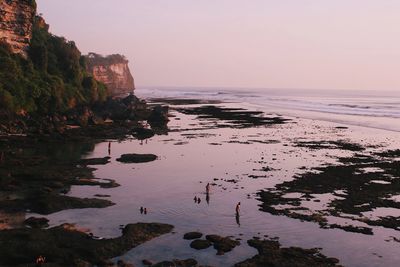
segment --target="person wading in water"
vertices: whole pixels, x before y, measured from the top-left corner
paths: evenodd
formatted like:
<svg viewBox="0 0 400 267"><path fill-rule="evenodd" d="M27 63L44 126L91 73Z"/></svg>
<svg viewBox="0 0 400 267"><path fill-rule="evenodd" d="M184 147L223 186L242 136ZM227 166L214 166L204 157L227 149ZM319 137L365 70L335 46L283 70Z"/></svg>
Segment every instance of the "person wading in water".
<svg viewBox="0 0 400 267"><path fill-rule="evenodd" d="M238 204L236 206L236 216L239 216L240 214L240 207L241 203L239 201Z"/></svg>

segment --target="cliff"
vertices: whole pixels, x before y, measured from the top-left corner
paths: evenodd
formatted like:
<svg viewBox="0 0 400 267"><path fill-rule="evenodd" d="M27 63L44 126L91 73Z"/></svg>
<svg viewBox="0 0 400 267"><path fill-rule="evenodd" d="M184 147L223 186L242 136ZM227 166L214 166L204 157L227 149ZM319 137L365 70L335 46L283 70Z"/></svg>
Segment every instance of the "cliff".
<svg viewBox="0 0 400 267"><path fill-rule="evenodd" d="M0 0L0 41L7 43L9 45L12 52L19 54L26 58L29 45L30 41L32 37L32 27L36 12L36 5L35 1L31 0L21 0L17 1L7 0Z"/></svg>
<svg viewBox="0 0 400 267"><path fill-rule="evenodd" d="M90 53L86 56L87 70L95 79L103 83L107 86L109 94L115 96L120 95L126 93L131 93L135 90L134 81L128 65L128 60L124 56L116 54L103 57L103 56L94 53Z"/></svg>
<svg viewBox="0 0 400 267"><path fill-rule="evenodd" d="M97 102L105 101L107 97L107 91L105 85L95 80L86 70L85 59L73 41L69 41L64 38L51 34L49 28L44 19L36 15L36 2L32 0L0 0L0 54L0 116L23 115L37 115L41 117L53 114L65 112L78 106L91 105Z"/></svg>

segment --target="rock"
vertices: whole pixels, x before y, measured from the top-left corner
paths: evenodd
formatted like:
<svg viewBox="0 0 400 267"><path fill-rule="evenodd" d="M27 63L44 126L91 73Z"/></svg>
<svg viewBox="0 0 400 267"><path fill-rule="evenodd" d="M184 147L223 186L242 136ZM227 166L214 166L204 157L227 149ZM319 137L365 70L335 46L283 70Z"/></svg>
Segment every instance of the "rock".
<svg viewBox="0 0 400 267"><path fill-rule="evenodd" d="M117 267L134 267L134 265L129 263L127 263L122 260L118 260L117 263Z"/></svg>
<svg viewBox="0 0 400 267"><path fill-rule="evenodd" d="M114 203L108 200L99 199L93 198L87 198L83 199L79 198L62 195L58 195L53 193L48 194L40 193L36 195L31 197L24 200L19 199L11 200L0 200L0 208L11 211L21 209L19 208L24 207L32 212L41 214L46 215L63 210L68 209L98 208L103 208L108 207L114 205Z"/></svg>
<svg viewBox="0 0 400 267"><path fill-rule="evenodd" d="M222 255L225 253L229 252L234 248L239 245L240 245L240 242L236 240L233 240L228 237L225 237L216 242L214 242L214 247L217 251L217 255Z"/></svg>
<svg viewBox="0 0 400 267"><path fill-rule="evenodd" d="M253 239L248 241L249 246L256 248L258 250L258 254L252 258L236 264L233 266L238 267L247 267L270 266L308 266L341 267L337 264L338 260L334 258L329 258L321 254L318 249L304 249L296 247L285 248L281 248L278 241L268 240L261 240Z"/></svg>
<svg viewBox="0 0 400 267"><path fill-rule="evenodd" d="M44 228L49 226L48 224L49 220L45 218L41 218L31 217L24 221L24 224L31 227L32 228Z"/></svg>
<svg viewBox="0 0 400 267"><path fill-rule="evenodd" d="M124 154L119 158L118 157L117 161L125 163L144 163L153 161L157 159L157 156L152 154Z"/></svg>
<svg viewBox="0 0 400 267"><path fill-rule="evenodd" d="M212 245L210 241L206 240L202 240L198 239L193 241L192 241L190 245L191 248L199 250L205 249L211 246Z"/></svg>
<svg viewBox="0 0 400 267"><path fill-rule="evenodd" d="M132 131L133 136L140 140L142 140L150 138L154 136L155 134L155 133L152 129L148 129L139 127L135 128Z"/></svg>
<svg viewBox="0 0 400 267"><path fill-rule="evenodd" d="M142 261L143 265L150 266L152 266L154 263L152 261L145 259L143 260Z"/></svg>
<svg viewBox="0 0 400 267"><path fill-rule="evenodd" d="M199 239L200 238L204 235L203 234L199 232L191 232L184 234L184 237L183 238L187 240Z"/></svg>
<svg viewBox="0 0 400 267"><path fill-rule="evenodd" d="M193 259L189 258L191 259L187 259L179 262L181 262L181 265L178 264L178 262L176 262L177 264L177 266L183 266L192 267L197 266L198 262L194 259Z"/></svg>
<svg viewBox="0 0 400 267"><path fill-rule="evenodd" d="M4 231L0 231L0 249L1 253L0 262L0 266L26 266L32 263L32 259L35 259L39 255L45 255L48 266L77 266L76 262L89 262L91 266L105 264L110 259L121 255L133 248L143 243L161 235L171 232L173 228L172 225L153 223L138 223L127 225L123 230L121 236L115 238L98 240L94 239L88 234L72 227L60 226L49 229L15 229Z"/></svg>
<svg viewBox="0 0 400 267"><path fill-rule="evenodd" d="M170 261L164 261L157 263L151 266L154 267L176 267L176 264L174 262Z"/></svg>
<svg viewBox="0 0 400 267"><path fill-rule="evenodd" d="M197 265L197 261L193 259L189 259L183 260L175 259L172 261L163 261L153 265L150 266L155 267L176 267L196 267Z"/></svg>
<svg viewBox="0 0 400 267"><path fill-rule="evenodd" d="M79 161L80 164L85 165L104 165L109 163L110 161L110 157L106 157L102 158L95 158L83 159Z"/></svg>
<svg viewBox="0 0 400 267"><path fill-rule="evenodd" d="M169 120L168 115L169 106L164 106L158 105L154 107L150 114L148 121L153 128L153 125L157 126L159 125L163 125L167 124Z"/></svg>
<svg viewBox="0 0 400 267"><path fill-rule="evenodd" d="M186 265L187 266L195 266L197 265L197 261L194 259L185 259L187 260L183 260L183 261Z"/></svg>
<svg viewBox="0 0 400 267"><path fill-rule="evenodd" d="M209 241L214 243L215 242L219 242L222 238L221 236L217 235L206 235L206 239L209 240Z"/></svg>

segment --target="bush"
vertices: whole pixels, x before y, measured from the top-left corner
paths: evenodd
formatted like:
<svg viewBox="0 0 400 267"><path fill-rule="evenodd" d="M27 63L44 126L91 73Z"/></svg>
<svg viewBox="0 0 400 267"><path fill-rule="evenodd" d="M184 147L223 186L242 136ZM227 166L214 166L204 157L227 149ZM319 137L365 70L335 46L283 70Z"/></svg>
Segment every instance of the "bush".
<svg viewBox="0 0 400 267"><path fill-rule="evenodd" d="M7 91L3 89L0 86L0 105L2 108L3 109L7 111L11 111L14 112L14 103L12 95Z"/></svg>
<svg viewBox="0 0 400 267"><path fill-rule="evenodd" d="M24 111L30 113L36 112L44 115L51 113L63 112L78 105L82 105L91 104L97 101L105 101L107 97L107 90L105 85L95 80L86 71L86 62L74 42L68 41L64 38L52 35L48 31L48 27L43 26L43 20L39 17L37 17L33 26L33 30L30 48L27 59L12 53L8 45L0 42L0 109L5 109L16 112Z"/></svg>

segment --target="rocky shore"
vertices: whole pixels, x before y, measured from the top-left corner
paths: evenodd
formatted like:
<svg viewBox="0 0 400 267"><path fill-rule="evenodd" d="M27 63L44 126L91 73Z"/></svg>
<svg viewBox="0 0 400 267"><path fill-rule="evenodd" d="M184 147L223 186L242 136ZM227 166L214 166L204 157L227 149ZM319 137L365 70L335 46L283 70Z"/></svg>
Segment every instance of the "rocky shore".
<svg viewBox="0 0 400 267"><path fill-rule="evenodd" d="M168 121L168 108L148 105L131 94L123 99L111 99L101 106L95 106L91 111L79 112L63 117L53 117L40 122L28 117L1 125L3 133L0 137L0 210L4 216L0 223L1 228L0 235L0 266L26 266L33 263L39 255L46 255L46 266L76 266L107 265L107 260L159 235L172 231L172 226L160 224L138 224L125 226L122 237L108 240L98 240L88 233L81 232L73 226L66 224L48 229L47 219L32 217L24 221L12 222L13 214L28 212L46 215L68 209L102 208L114 205L110 200L99 198L79 198L66 195L73 186L82 185L106 188L119 187L118 183L110 179L98 179L93 176L93 168L87 166L107 164L110 157L101 158L81 159L82 154L92 150L95 144L104 140L126 138L146 127L142 121L151 127L145 130L158 133L151 125L165 129ZM21 254L21 247L25 252Z"/></svg>
<svg viewBox="0 0 400 267"><path fill-rule="evenodd" d="M73 120L68 118L56 127L51 127L44 131L31 131L26 136L4 135L0 138L0 145L2 153L1 170L0 211L10 215L21 212L31 212L46 215L67 209L102 208L114 205L112 201L105 199L100 194L98 198L79 198L66 195L73 186L86 185L112 189L120 185L111 179L99 179L94 177L92 166L108 164L111 157L81 159L81 155L93 150L96 143L106 140L132 138L143 140L165 131L169 120L167 108L159 105L148 105L130 95L127 99L115 100L106 108L93 109L85 120L78 116ZM46 266L110 266L109 259L119 256L140 244L158 236L172 231L173 226L164 224L150 223L138 223L125 226L120 237L109 239L98 239L88 231L67 223L50 228L46 218L31 217L12 225L6 219L1 222L3 229L0 233L0 265L11 266L34 266L35 259L43 254L46 258ZM266 254L275 255L274 266L287 266L288 262L306 264L313 266L336 266L337 260L329 259L313 250L303 250L299 248L281 249L278 242L249 240L249 245L257 248L260 254L236 266L263 266L272 262ZM196 114L200 120L207 119L219 119L213 128L225 127L236 128L249 128L257 126L285 123L285 119L277 117L263 117L261 113L235 109L228 109L206 103L204 107L179 109L183 114ZM232 251L241 244L240 239L212 234L204 235L198 232L186 233L184 238L191 241L189 245L193 249L193 253L212 247L217 255L223 255ZM187 260L170 259L156 263L148 261L142 263L149 266L203 266L192 258ZM122 154L117 160L126 163L141 163L155 160L158 156L151 154L135 154ZM99 122L94 117L105 115L113 122ZM119 260L117 266L133 266ZM21 248L28 252L23 255L19 252ZM72 120L77 127L69 127ZM79 126L78 121L87 121ZM34 129L27 127L18 130ZM310 263L321 263L314 265Z"/></svg>
<svg viewBox="0 0 400 267"><path fill-rule="evenodd" d="M90 234L83 232L72 225L66 224L48 229L16 229L0 231L0 250L1 264L9 266L36 266L33 262L41 255L45 255L46 263L42 266L108 266L112 265L108 259L118 256L131 249L143 243L161 235L169 233L174 227L168 224L148 223L127 224L123 229L120 237L109 239L96 239Z"/></svg>

